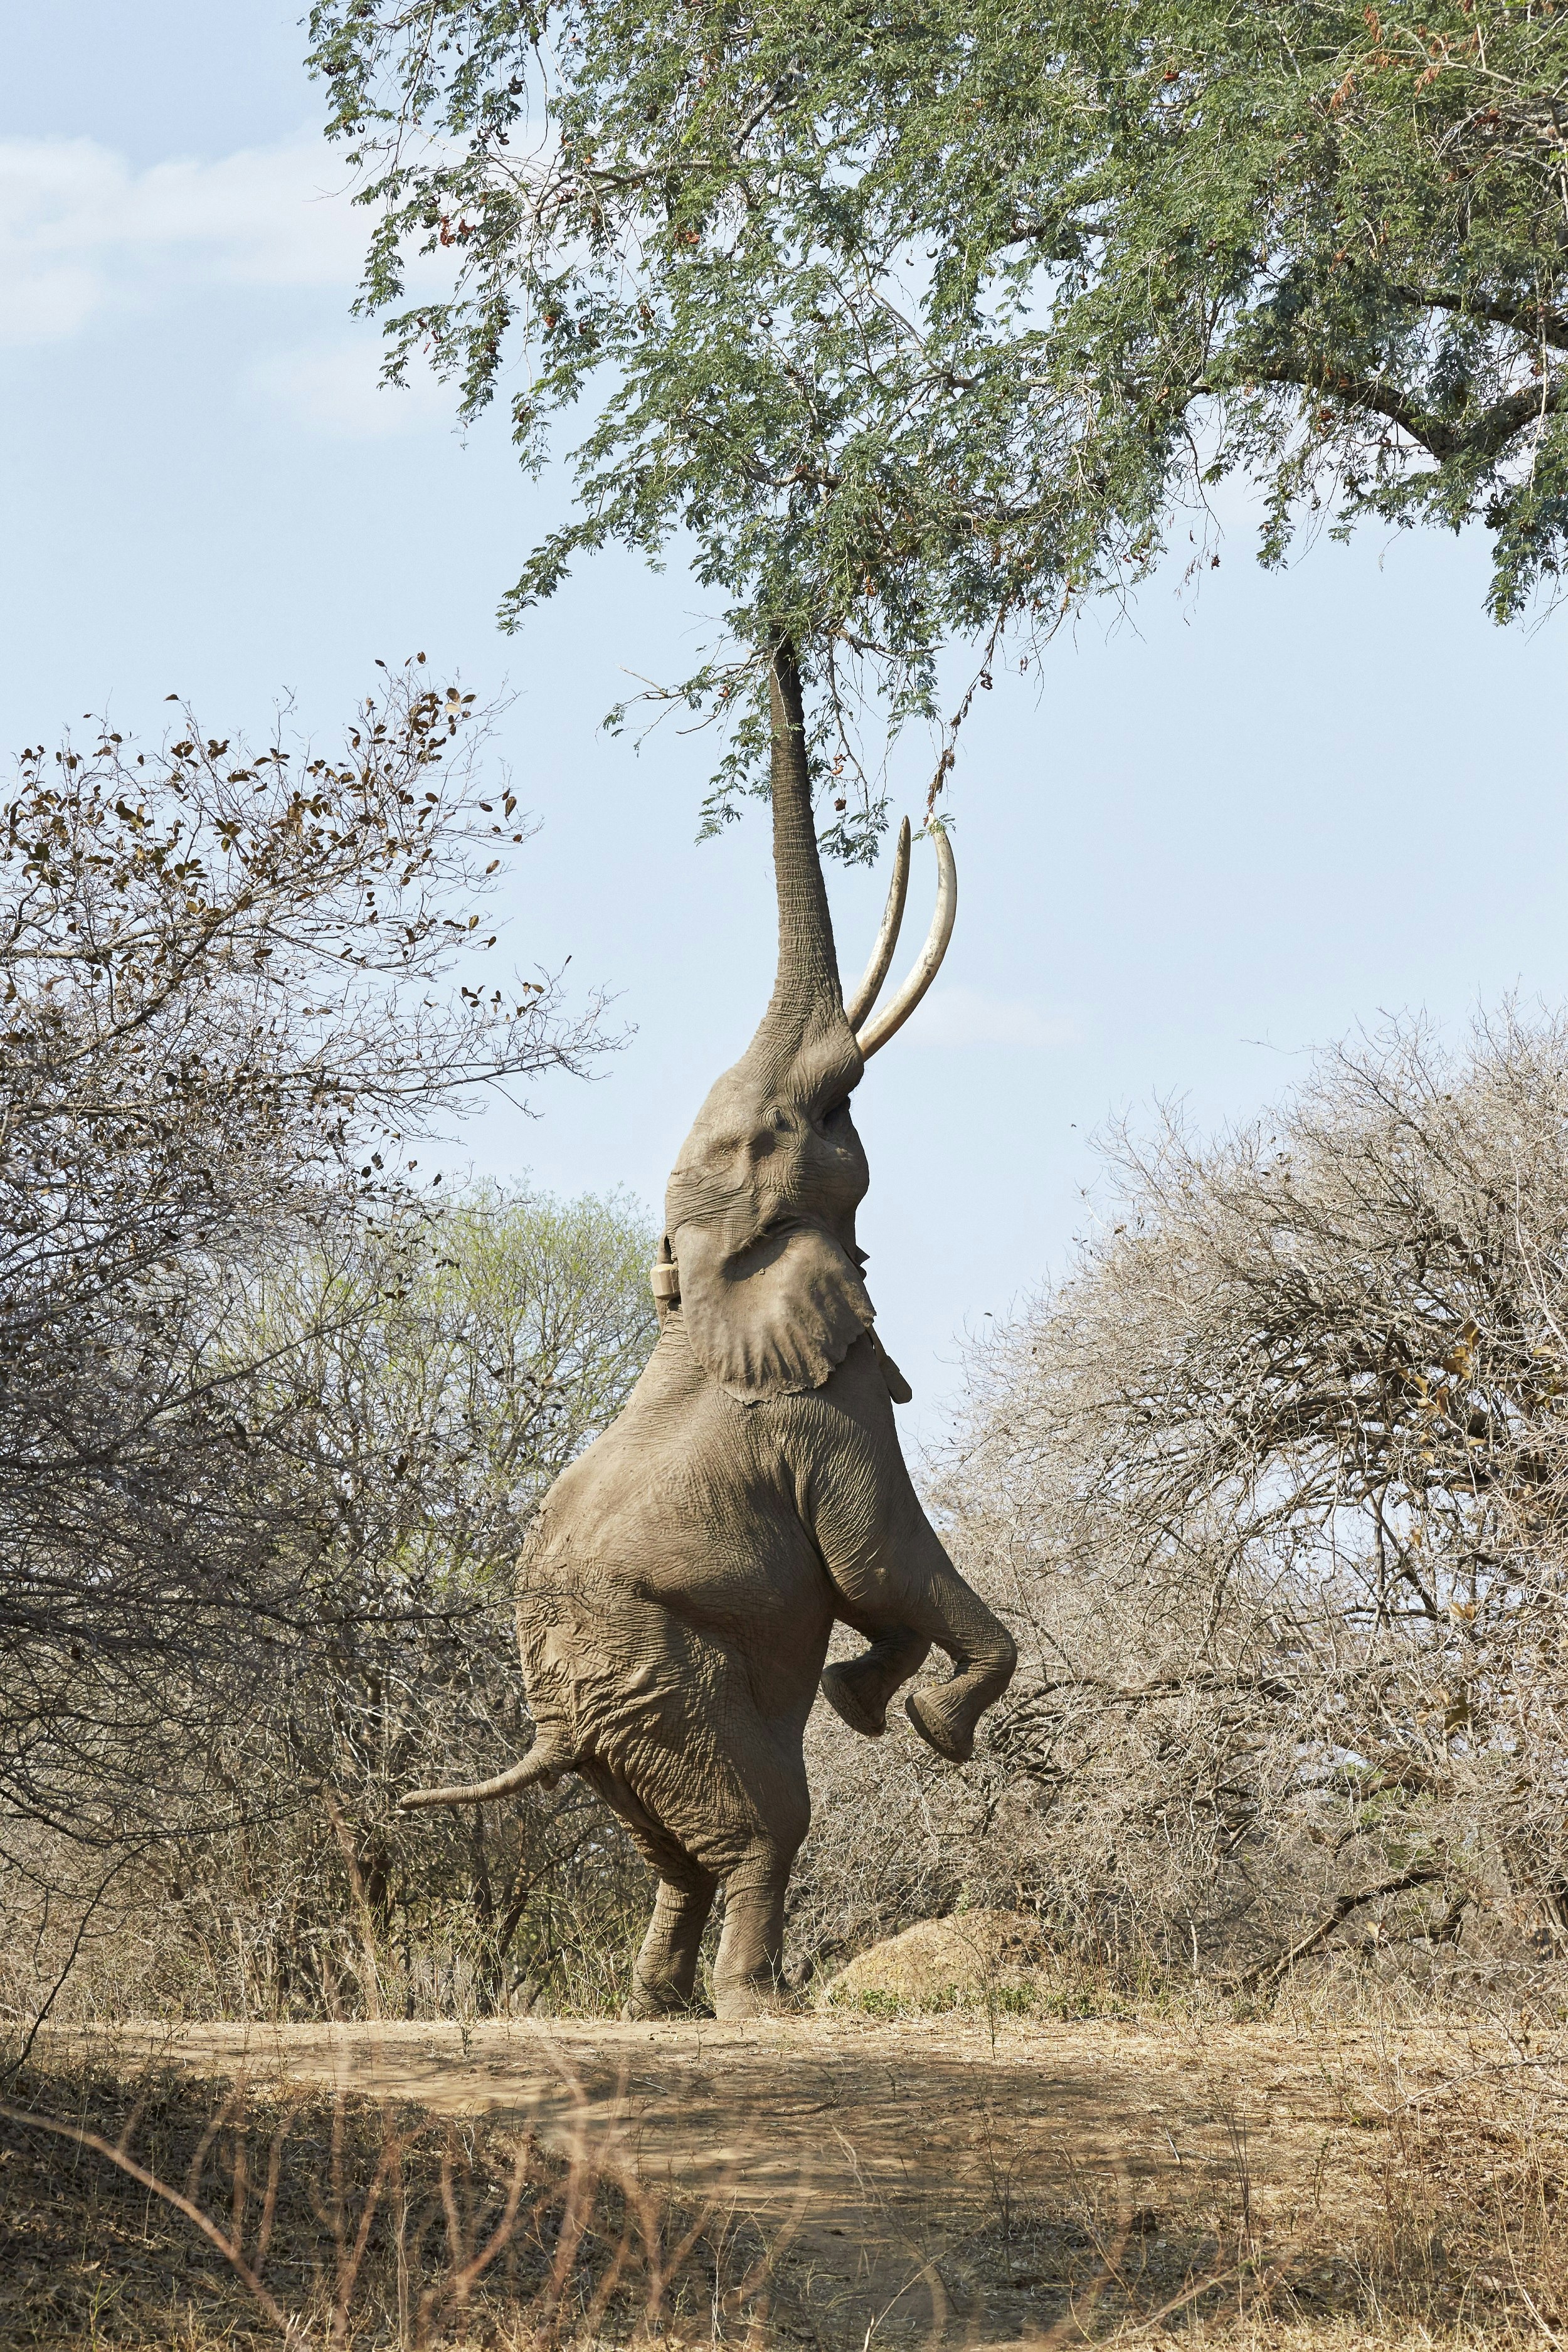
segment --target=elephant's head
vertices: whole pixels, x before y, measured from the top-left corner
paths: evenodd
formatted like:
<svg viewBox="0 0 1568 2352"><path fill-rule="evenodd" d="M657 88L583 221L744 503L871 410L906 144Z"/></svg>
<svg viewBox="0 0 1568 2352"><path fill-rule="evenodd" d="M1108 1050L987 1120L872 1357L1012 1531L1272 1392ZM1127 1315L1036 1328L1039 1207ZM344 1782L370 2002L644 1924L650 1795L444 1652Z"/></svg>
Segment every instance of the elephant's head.
<svg viewBox="0 0 1568 2352"><path fill-rule="evenodd" d="M942 832L934 832L941 878L938 907L925 950L900 992L873 1021L868 1019L895 950L909 873L909 824L903 824L887 912L868 972L847 1007L842 992L810 802L799 683L792 653L781 647L772 667L773 841L778 910L778 962L773 997L745 1055L713 1086L683 1147L667 1188L666 1227L653 1284L663 1307L679 1300L689 1343L707 1370L733 1396L746 1402L820 1387L874 1319L855 1235L855 1213L869 1183L864 1150L849 1113L849 1098L869 1056L908 1017L934 978L951 932L957 895L951 850ZM889 1364L894 1394L909 1393Z"/></svg>

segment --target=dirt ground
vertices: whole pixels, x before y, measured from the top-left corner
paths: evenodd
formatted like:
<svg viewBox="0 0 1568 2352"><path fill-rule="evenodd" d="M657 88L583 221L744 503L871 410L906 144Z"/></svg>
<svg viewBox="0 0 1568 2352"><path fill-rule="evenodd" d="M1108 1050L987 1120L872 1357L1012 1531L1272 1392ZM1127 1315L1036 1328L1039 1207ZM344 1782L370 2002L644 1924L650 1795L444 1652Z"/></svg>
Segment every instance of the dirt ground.
<svg viewBox="0 0 1568 2352"><path fill-rule="evenodd" d="M1039 2021L936 2016L899 2021L830 2013L744 2025L515 2021L465 2027L393 2023L342 2027L119 2029L121 2048L263 2086L304 2083L530 2126L547 2146L668 2194L679 2209L750 2233L767 2248L774 2326L783 2335L829 2345L916 2341L1016 2344L1061 2326L1097 2335L1121 2316L1166 2325L1247 2305L1279 2287L1293 2320L1344 2313L1386 2258L1443 2264L1441 2212L1409 2196L1413 2116L1430 2118L1513 2060L1495 2042L1423 2031L1325 2034L1321 2028ZM1441 2299L1461 2312L1480 2289L1456 2276ZM1429 2227L1426 2251L1394 2242Z"/></svg>

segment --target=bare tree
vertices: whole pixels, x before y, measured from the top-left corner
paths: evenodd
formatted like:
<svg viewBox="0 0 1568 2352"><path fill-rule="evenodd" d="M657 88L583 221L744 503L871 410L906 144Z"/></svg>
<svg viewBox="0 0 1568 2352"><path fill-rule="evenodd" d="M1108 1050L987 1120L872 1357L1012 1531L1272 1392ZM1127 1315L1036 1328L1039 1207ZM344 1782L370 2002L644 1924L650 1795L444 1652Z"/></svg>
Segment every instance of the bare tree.
<svg viewBox="0 0 1568 2352"><path fill-rule="evenodd" d="M1206 1144L1169 1116L1148 1140L1123 1128L1109 1140L1112 1194L1068 1276L973 1354L968 1410L942 1466L940 1495L964 1570L1005 1611L1031 1654L957 1809L910 1788L879 1866L954 1899L966 1887L1037 1906L1072 1946L1124 1966L1188 1966L1242 1988L1262 1988L1317 1953L1351 1948L1384 1967L1442 1968L1452 1983L1532 1967L1560 1948L1568 1921L1568 1714L1563 1693L1568 1459L1568 1024L1523 1021L1510 1008L1451 1053L1415 1024L1331 1053L1274 1116ZM859 1850L831 1809L823 1849Z"/></svg>
<svg viewBox="0 0 1568 2352"><path fill-rule="evenodd" d="M597 1003L570 1012L556 982L486 979L482 899L506 848L526 835L510 791L485 781L486 716L459 689L431 687L419 656L362 706L333 757L275 740L260 752L201 731L191 714L162 751L139 752L106 730L85 751L26 751L0 824L4 1019L0 1098L0 1817L23 1864L36 1832L53 1854L45 1892L58 1894L61 1839L101 1875L163 1831L205 1730L230 1718L245 1673L265 1678L288 1630L313 1620L335 1560L337 1513L318 1475L289 1477L300 1398L281 1395L277 1355L250 1307L306 1245L339 1248L393 1207L410 1178L409 1141L481 1087L516 1087L551 1068L578 1069L606 1043Z"/></svg>

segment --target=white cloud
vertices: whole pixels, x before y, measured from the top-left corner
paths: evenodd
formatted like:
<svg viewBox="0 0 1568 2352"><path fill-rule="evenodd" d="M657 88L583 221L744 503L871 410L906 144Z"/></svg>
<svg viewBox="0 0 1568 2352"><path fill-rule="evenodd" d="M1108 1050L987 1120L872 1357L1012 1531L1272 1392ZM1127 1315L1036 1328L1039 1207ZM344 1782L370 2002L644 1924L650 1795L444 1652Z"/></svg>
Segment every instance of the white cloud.
<svg viewBox="0 0 1568 2352"><path fill-rule="evenodd" d="M332 176L335 160L317 137L243 152L213 161L173 160L137 171L121 156L90 141L0 139L0 342L35 345L66 340L108 314L170 306L184 290L217 284L280 288L354 285L359 272L369 224Z"/></svg>
<svg viewBox="0 0 1568 2352"><path fill-rule="evenodd" d="M942 1047L1005 1046L1036 1049L1067 1046L1078 1043L1082 1035L1079 1023L1071 1013L1050 1013L1026 1001L998 998L974 989L956 985L936 990L911 1018L907 1034L913 1041Z"/></svg>

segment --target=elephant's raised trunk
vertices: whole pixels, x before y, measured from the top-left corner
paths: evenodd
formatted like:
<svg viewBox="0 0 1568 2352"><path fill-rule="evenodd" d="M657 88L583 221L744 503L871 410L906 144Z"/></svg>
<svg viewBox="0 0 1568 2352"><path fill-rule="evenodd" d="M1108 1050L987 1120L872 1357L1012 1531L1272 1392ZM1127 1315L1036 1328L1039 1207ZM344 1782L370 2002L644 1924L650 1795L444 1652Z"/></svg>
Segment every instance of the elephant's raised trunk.
<svg viewBox="0 0 1568 2352"><path fill-rule="evenodd" d="M783 639L773 648L770 667L773 844L778 917L778 955L773 994L763 1024L764 1031L787 1025L800 1038L812 1029L839 1024L847 1030L832 926L817 847L808 771L801 682L794 646Z"/></svg>
<svg viewBox="0 0 1568 2352"><path fill-rule="evenodd" d="M755 1043L776 1044L782 1034L803 1041L843 1031L854 1085L865 1062L906 1023L926 995L944 960L956 912L956 875L951 845L940 822L929 826L938 858L938 896L930 932L918 961L893 999L871 1018L896 947L905 905L910 840L908 819L900 826L889 904L871 961L847 1009L844 998L813 818L801 686L794 646L783 639L773 648L770 668L773 840L779 927L778 960L773 994Z"/></svg>

